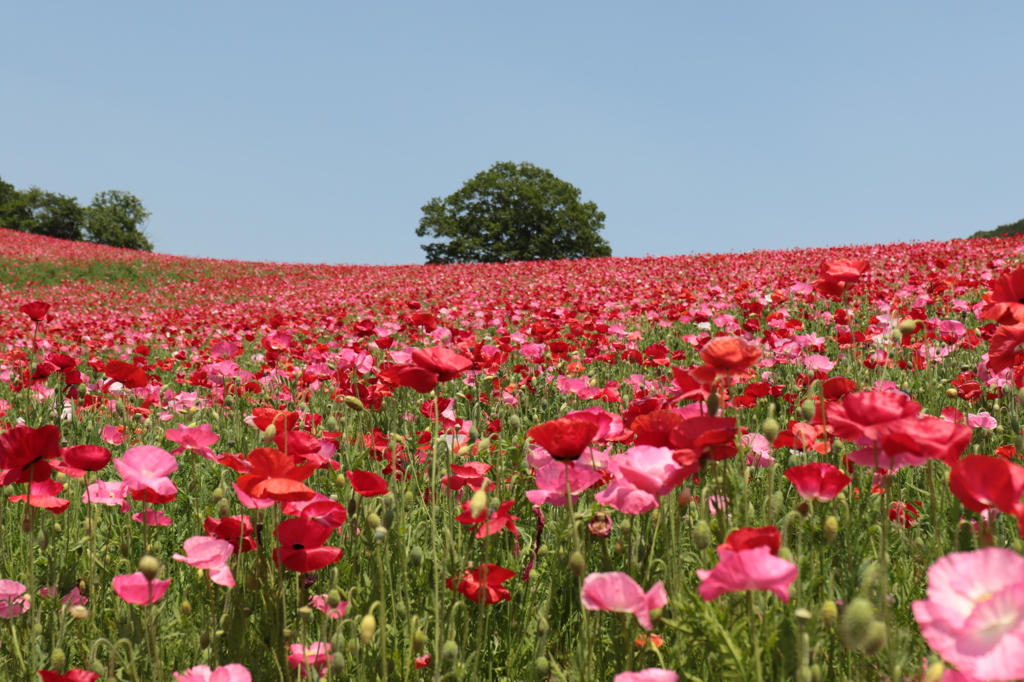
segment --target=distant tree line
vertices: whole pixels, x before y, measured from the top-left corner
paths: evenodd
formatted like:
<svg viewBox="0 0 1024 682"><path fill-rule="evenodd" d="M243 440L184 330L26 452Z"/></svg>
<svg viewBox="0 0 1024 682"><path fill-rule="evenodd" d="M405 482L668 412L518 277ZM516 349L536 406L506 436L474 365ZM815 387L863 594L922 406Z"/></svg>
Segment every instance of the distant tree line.
<svg viewBox="0 0 1024 682"><path fill-rule="evenodd" d="M147 211L140 200L129 192L114 190L97 193L89 206L79 206L77 198L46 191L34 186L20 191L0 177L0 226L19 231L71 240L83 241L151 252L154 247L145 234L145 225L151 213Z"/></svg>
<svg viewBox="0 0 1024 682"><path fill-rule="evenodd" d="M1002 237L1015 235L1024 233L1024 218L1016 222L999 226L993 230L979 231L970 236L971 238L988 237Z"/></svg>

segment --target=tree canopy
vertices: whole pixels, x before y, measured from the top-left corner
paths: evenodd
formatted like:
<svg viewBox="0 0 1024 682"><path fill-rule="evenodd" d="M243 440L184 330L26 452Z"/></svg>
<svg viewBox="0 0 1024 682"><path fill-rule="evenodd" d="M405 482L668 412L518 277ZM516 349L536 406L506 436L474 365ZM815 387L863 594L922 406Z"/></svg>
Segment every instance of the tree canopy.
<svg viewBox="0 0 1024 682"><path fill-rule="evenodd" d="M465 183L461 189L445 198L434 198L422 208L423 214L416 232L419 237L431 236L444 240L421 246L427 254L427 264L567 259L611 256L611 247L599 234L606 217L593 202L581 202L579 189L557 177L548 170L526 163L500 162Z"/></svg>
<svg viewBox="0 0 1024 682"><path fill-rule="evenodd" d="M0 226L19 231L71 240L82 240L113 246L152 252L153 246L144 233L145 224L150 214L138 198L127 192L116 190L97 193L89 206L80 206L76 198L50 192L34 187L21 191L0 178Z"/></svg>

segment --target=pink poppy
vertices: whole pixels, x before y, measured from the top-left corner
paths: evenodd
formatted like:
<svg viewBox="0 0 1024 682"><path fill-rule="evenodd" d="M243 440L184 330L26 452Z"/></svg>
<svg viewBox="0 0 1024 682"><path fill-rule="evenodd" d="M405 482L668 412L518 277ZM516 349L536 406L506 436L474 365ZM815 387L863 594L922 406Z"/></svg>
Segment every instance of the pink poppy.
<svg viewBox="0 0 1024 682"><path fill-rule="evenodd" d="M191 449L209 460L214 458L214 453L210 447L219 441L220 436L212 431L212 425L204 424L194 427L188 427L179 424L176 429L166 429L165 434L166 439L181 445L171 453L177 455Z"/></svg>
<svg viewBox="0 0 1024 682"><path fill-rule="evenodd" d="M796 488L799 495L805 500L822 502L832 500L851 482L851 478L833 465L820 462L814 462L787 469L784 474Z"/></svg>
<svg viewBox="0 0 1024 682"><path fill-rule="evenodd" d="M228 587L232 587L236 584L227 561L234 551L234 546L230 542L207 536L194 536L185 540L184 545L186 556L175 553L172 558L196 568L209 570L210 580L216 584Z"/></svg>
<svg viewBox="0 0 1024 682"><path fill-rule="evenodd" d="M130 504L126 499L129 493L128 485L123 482L107 482L99 480L87 487L86 491L82 496L83 503L103 504L110 506L120 506L122 514L130 511Z"/></svg>
<svg viewBox="0 0 1024 682"><path fill-rule="evenodd" d="M248 669L243 664L231 663L212 670L206 665L196 666L182 672L175 672L171 674L177 682L251 682L252 678Z"/></svg>
<svg viewBox="0 0 1024 682"><path fill-rule="evenodd" d="M136 491L150 490L158 495L171 495L177 492L176 486L167 476L178 469L178 463L175 457L161 448L143 445L128 449L122 458L113 460L114 465L121 477L131 490Z"/></svg>
<svg viewBox="0 0 1024 682"><path fill-rule="evenodd" d="M649 631L653 628L650 614L651 610L663 608L668 602L667 594L662 581L657 582L645 593L639 584L627 574L622 572L590 573L584 580L581 595L582 602L585 608L592 611L598 610L622 613L632 613L642 627Z"/></svg>
<svg viewBox="0 0 1024 682"><path fill-rule="evenodd" d="M566 502L566 477L568 474L570 490L575 501L580 493L589 488L602 479L602 473L588 466L581 465L579 461L566 464L549 458L548 463L535 470L536 489L526 491L526 496L533 505L550 504L554 506L564 506Z"/></svg>
<svg viewBox="0 0 1024 682"><path fill-rule="evenodd" d="M19 582L12 580L4 579L0 579L0 618L9 619L20 615L27 611L30 607L30 603L26 596L27 590L26 586Z"/></svg>
<svg viewBox="0 0 1024 682"><path fill-rule="evenodd" d="M132 520L136 522L143 523L150 526L169 526L173 524L173 519L160 510L150 509L146 509L145 512L138 512L132 515Z"/></svg>
<svg viewBox="0 0 1024 682"><path fill-rule="evenodd" d="M723 593L753 590L770 590L784 602L789 602L789 586L797 579L798 570L796 565L772 554L772 548L767 545L759 545L753 548L733 551L723 546L716 548L721 561L711 570L697 569L697 575L702 580L698 590L704 601L712 601Z"/></svg>
<svg viewBox="0 0 1024 682"><path fill-rule="evenodd" d="M101 439L105 442L112 445L121 445L125 439L123 426L115 426L107 424L101 430Z"/></svg>
<svg viewBox="0 0 1024 682"><path fill-rule="evenodd" d="M112 581L112 587L115 593L127 603L139 605L148 605L156 603L163 597L170 585L172 579L160 580L156 579L149 581L141 571L135 573L115 576Z"/></svg>
<svg viewBox="0 0 1024 682"><path fill-rule="evenodd" d="M634 672L624 672L617 674L614 678L613 682L677 682L679 678L677 673L670 670L659 668L648 668L643 670Z"/></svg>
<svg viewBox="0 0 1024 682"><path fill-rule="evenodd" d="M293 668L297 668L300 666L312 666L318 669L324 669L329 662L331 657L330 651L332 647L330 643L318 641L307 645L296 643L289 646L290 653L287 658L289 665Z"/></svg>
<svg viewBox="0 0 1024 682"><path fill-rule="evenodd" d="M315 595L310 598L310 606L325 613L329 618L338 619L344 617L347 609L348 602L342 601L335 607L331 607L327 601L328 595Z"/></svg>
<svg viewBox="0 0 1024 682"><path fill-rule="evenodd" d="M970 552L952 553L939 559L928 570L928 599L913 602L912 609L925 640L936 652L966 675L987 681L1019 680L1024 678L1024 658L1019 653L1024 650L1024 557L1008 549L989 547Z"/></svg>
<svg viewBox="0 0 1024 682"><path fill-rule="evenodd" d="M847 394L840 403L831 403L826 406L828 423L833 429L837 437L854 442L858 445L866 446L878 443L903 419L917 417L922 406L903 393L888 391L870 391Z"/></svg>

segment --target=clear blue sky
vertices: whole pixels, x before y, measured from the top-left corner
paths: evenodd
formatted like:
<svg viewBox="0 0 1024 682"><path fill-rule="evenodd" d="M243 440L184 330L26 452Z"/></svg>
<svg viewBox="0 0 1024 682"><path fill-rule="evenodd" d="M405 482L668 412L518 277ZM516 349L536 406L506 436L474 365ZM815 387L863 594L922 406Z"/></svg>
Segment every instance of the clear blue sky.
<svg viewBox="0 0 1024 682"><path fill-rule="evenodd" d="M383 2L47 2L8 0L0 16L0 177L21 189L34 185L89 202L95 192L117 188L135 193L154 214L147 229L159 252L251 260L390 264L423 262L415 229L426 201L452 192L497 161L529 161L574 184L607 215L604 235L618 256L637 256L953 238L1024 218L1024 2L813 2Z"/></svg>

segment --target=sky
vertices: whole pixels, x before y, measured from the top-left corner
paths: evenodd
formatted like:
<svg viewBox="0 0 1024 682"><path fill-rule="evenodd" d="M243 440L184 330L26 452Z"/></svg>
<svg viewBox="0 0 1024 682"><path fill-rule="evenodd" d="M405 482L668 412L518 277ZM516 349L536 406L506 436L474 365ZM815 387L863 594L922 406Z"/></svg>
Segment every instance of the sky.
<svg viewBox="0 0 1024 682"><path fill-rule="evenodd" d="M827 3L814 1L652 2L353 2L46 2L6 0L0 24L0 177L21 190L33 185L89 203L95 193L114 189L132 192L153 212L146 231L158 252L202 257L309 263L400 264L424 262L423 239L414 236L423 204L446 196L498 161L530 162L573 184L607 216L603 234L616 256L639 257L957 238L1024 218L1024 7L1020 0Z"/></svg>

